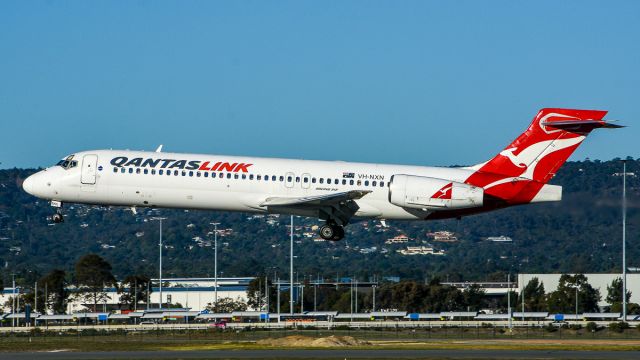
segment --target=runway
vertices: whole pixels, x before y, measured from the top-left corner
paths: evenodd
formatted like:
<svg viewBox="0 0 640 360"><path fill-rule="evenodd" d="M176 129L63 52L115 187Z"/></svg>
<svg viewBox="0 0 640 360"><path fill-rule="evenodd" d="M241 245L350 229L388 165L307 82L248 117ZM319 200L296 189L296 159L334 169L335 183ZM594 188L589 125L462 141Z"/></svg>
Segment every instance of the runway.
<svg viewBox="0 0 640 360"><path fill-rule="evenodd" d="M281 350L205 350L183 351L138 351L90 352L68 352L64 351L50 352L40 352L0 353L0 360L53 359L57 360L66 359L170 359L254 359L258 358L275 359L425 359L631 359L638 359L638 351L585 351L513 350Z"/></svg>

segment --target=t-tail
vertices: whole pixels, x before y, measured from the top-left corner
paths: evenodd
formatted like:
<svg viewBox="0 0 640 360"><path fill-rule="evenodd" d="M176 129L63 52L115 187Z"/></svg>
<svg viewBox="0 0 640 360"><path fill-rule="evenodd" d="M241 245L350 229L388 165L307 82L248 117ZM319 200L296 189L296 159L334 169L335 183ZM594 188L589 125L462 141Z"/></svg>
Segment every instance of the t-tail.
<svg viewBox="0 0 640 360"><path fill-rule="evenodd" d="M603 120L608 111L546 108L539 111L526 131L488 162L471 167L477 171L467 178L466 183L484 188L485 196L508 205L561 200L562 187L548 184L558 170L592 130L599 128L617 128L622 126L609 123Z"/></svg>

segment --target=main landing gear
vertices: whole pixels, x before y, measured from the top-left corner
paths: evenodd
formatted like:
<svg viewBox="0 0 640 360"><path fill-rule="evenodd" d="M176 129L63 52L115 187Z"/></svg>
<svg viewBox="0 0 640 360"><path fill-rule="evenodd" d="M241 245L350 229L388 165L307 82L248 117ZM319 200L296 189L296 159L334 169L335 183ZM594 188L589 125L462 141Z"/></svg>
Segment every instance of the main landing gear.
<svg viewBox="0 0 640 360"><path fill-rule="evenodd" d="M337 223L327 221L327 223L320 228L319 233L321 238L325 240L334 241L338 241L343 239L345 234L344 231L344 227L336 224Z"/></svg>
<svg viewBox="0 0 640 360"><path fill-rule="evenodd" d="M64 217L61 210L62 208L62 202L58 201L51 201L51 206L56 208L56 213L52 216L52 220L55 224L60 223L64 222Z"/></svg>

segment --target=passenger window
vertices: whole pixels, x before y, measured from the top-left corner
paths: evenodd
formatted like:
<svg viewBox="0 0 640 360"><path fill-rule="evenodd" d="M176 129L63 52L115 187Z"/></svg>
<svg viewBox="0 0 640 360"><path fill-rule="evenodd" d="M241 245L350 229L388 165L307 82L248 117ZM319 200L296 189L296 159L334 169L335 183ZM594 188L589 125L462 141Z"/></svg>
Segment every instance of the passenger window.
<svg viewBox="0 0 640 360"><path fill-rule="evenodd" d="M384 187L384 183L382 180L380 183L380 187Z"/></svg>
<svg viewBox="0 0 640 360"><path fill-rule="evenodd" d="M296 183L299 183L300 181L300 177L296 177Z"/></svg>
<svg viewBox="0 0 640 360"><path fill-rule="evenodd" d="M145 169L143 170L144 174L148 174L148 169Z"/></svg>
<svg viewBox="0 0 640 360"><path fill-rule="evenodd" d="M125 173L126 171L126 169L125 168L121 168L120 171L121 173Z"/></svg>
<svg viewBox="0 0 640 360"><path fill-rule="evenodd" d="M234 179L239 179L239 175L237 173L235 174L234 175Z"/></svg>
<svg viewBox="0 0 640 360"><path fill-rule="evenodd" d="M372 184L373 187L377 186L377 182L375 181L373 181Z"/></svg>
<svg viewBox="0 0 640 360"><path fill-rule="evenodd" d="M309 181L309 179L305 177L304 179L303 177L303 182L306 183L310 182Z"/></svg>
<svg viewBox="0 0 640 360"><path fill-rule="evenodd" d="M276 181L277 179L277 178L274 174L272 177L272 181Z"/></svg>
<svg viewBox="0 0 640 360"><path fill-rule="evenodd" d="M192 177L193 177L194 173L193 171L189 171L189 176Z"/></svg>
<svg viewBox="0 0 640 360"><path fill-rule="evenodd" d="M209 175L209 173L208 172L204 172L204 174L203 174L206 179Z"/></svg>
<svg viewBox="0 0 640 360"><path fill-rule="evenodd" d="M283 182L284 180L284 176L280 176L279 179L280 182Z"/></svg>
<svg viewBox="0 0 640 360"><path fill-rule="evenodd" d="M161 168L159 171L158 169L158 174L161 175L165 174L164 173L164 172Z"/></svg>
<svg viewBox="0 0 640 360"><path fill-rule="evenodd" d="M262 180L262 176L261 175L257 175L256 179L258 180Z"/></svg>
<svg viewBox="0 0 640 360"><path fill-rule="evenodd" d="M132 174L133 172L133 168L129 168L129 173Z"/></svg>
<svg viewBox="0 0 640 360"><path fill-rule="evenodd" d="M264 181L269 181L269 175L264 175Z"/></svg>
<svg viewBox="0 0 640 360"><path fill-rule="evenodd" d="M334 182L334 184L338 185L339 183L339 179L335 179Z"/></svg>
<svg viewBox="0 0 640 360"><path fill-rule="evenodd" d="M349 183L350 185L354 185L354 180L353 179L349 181Z"/></svg>
<svg viewBox="0 0 640 360"><path fill-rule="evenodd" d="M187 175L186 171L182 171L182 176L186 176Z"/></svg>
<svg viewBox="0 0 640 360"><path fill-rule="evenodd" d="M367 179L365 182L365 186L369 186L369 182Z"/></svg>
<svg viewBox="0 0 640 360"><path fill-rule="evenodd" d="M319 181L320 184L323 184L324 182L324 178L320 178Z"/></svg>
<svg viewBox="0 0 640 360"><path fill-rule="evenodd" d="M152 175L155 175L156 174L156 170L154 169L152 169L151 172Z"/></svg>
<svg viewBox="0 0 640 360"><path fill-rule="evenodd" d="M249 180L254 180L254 175L252 174L249 175Z"/></svg>
<svg viewBox="0 0 640 360"><path fill-rule="evenodd" d="M346 181L344 178L342 181L342 185L346 185Z"/></svg>
<svg viewBox="0 0 640 360"><path fill-rule="evenodd" d="M312 178L311 181L314 185L316 182L316 178Z"/></svg>
<svg viewBox="0 0 640 360"><path fill-rule="evenodd" d="M174 176L178 176L179 175L179 171L178 170L174 170L174 174L173 172Z"/></svg>
<svg viewBox="0 0 640 360"><path fill-rule="evenodd" d="M117 173L118 171L118 169L114 167L113 170L114 173Z"/></svg>
<svg viewBox="0 0 640 360"><path fill-rule="evenodd" d="M139 168L136 169L136 174L140 174L141 173L141 169Z"/></svg>
<svg viewBox="0 0 640 360"><path fill-rule="evenodd" d="M246 178L246 174L242 174L242 179L245 180Z"/></svg>
<svg viewBox="0 0 640 360"><path fill-rule="evenodd" d="M287 177L287 182L292 182L292 177L290 176Z"/></svg>
<svg viewBox="0 0 640 360"><path fill-rule="evenodd" d="M215 178L216 177L216 173L214 172L211 173L211 178Z"/></svg>
<svg viewBox="0 0 640 360"><path fill-rule="evenodd" d="M329 178L327 178L326 182L328 183L326 184L331 184L331 179Z"/></svg>
<svg viewBox="0 0 640 360"><path fill-rule="evenodd" d="M229 179L231 179L231 173L227 173L227 174L226 178Z"/></svg>
<svg viewBox="0 0 640 360"><path fill-rule="evenodd" d="M362 181L360 180L357 181L357 186L361 186L362 185Z"/></svg>
<svg viewBox="0 0 640 360"><path fill-rule="evenodd" d="M196 173L196 177L201 177L201 173L199 171L197 172Z"/></svg>

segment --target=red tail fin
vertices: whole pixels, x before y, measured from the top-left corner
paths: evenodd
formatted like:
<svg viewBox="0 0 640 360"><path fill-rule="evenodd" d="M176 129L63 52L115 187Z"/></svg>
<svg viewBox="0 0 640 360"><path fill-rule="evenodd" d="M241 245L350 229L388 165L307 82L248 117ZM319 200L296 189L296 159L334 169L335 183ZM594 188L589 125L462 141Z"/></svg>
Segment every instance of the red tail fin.
<svg viewBox="0 0 640 360"><path fill-rule="evenodd" d="M540 190L554 175L585 138L593 129L601 127L613 127L601 119L606 115L607 111L546 108L539 111L526 131L496 156L487 162L473 167L477 171L467 179L467 183L484 188L486 194L505 200L510 203L519 203L530 202Z"/></svg>

